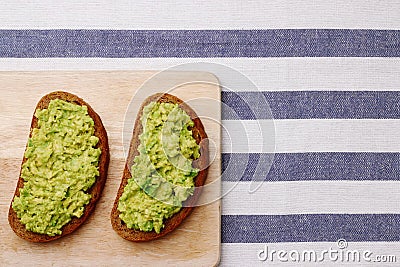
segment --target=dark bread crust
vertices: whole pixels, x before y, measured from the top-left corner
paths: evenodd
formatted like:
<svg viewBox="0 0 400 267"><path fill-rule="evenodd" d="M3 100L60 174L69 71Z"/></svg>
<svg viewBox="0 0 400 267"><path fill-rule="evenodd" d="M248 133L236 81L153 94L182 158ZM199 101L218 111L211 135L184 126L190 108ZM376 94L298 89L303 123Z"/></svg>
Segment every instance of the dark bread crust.
<svg viewBox="0 0 400 267"><path fill-rule="evenodd" d="M125 239L136 242L153 240L161 237L176 229L191 212L201 193L201 188L204 184L207 176L209 159L208 142L207 136L202 123L194 111L184 102L175 96L168 94L157 93L147 98L142 104L136 119L127 159L124 170L122 179L114 204L111 214L111 221L113 229L122 237ZM200 157L193 162L193 166L201 170L194 179L195 183L195 189L193 195L188 198L184 203L184 207L170 218L164 221L165 226L159 234L154 231L146 232L127 228L124 222L119 217L118 202L128 181L131 176L129 167L133 165L133 160L139 153L137 149L140 143L139 136L143 130L140 120L142 116L144 107L151 102L156 102L177 103L190 117L194 121L194 126L192 130L193 136L200 147Z"/></svg>
<svg viewBox="0 0 400 267"><path fill-rule="evenodd" d="M34 110L47 108L51 100L56 99L61 99L75 104L87 106L89 116L93 119L94 123L95 131L94 135L98 137L99 141L96 147L100 147L102 152L99 161L99 171L100 175L96 177L96 181L92 187L87 192L92 195L90 202L85 207L83 215L79 218L74 217L70 222L62 227L62 234L51 237L45 234L39 234L26 230L25 226L20 221L16 213L13 209L11 203L9 209L8 220L11 227L17 236L32 242L47 242L58 239L75 231L79 226L83 224L93 211L97 202L100 197L106 181L109 162L109 150L107 133L98 114L83 100L77 96L66 92L59 91L48 94L42 97ZM13 200L15 196L19 196L19 189L23 187L24 183L20 173ZM37 128L37 118L33 115L29 137L31 137L33 128ZM22 171L22 165L27 159L23 157L21 168Z"/></svg>

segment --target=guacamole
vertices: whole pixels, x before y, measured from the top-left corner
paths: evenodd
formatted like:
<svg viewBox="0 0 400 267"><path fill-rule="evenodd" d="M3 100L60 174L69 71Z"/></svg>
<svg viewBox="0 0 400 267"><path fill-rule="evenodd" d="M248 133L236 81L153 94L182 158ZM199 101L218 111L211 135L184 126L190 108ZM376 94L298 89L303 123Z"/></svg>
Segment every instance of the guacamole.
<svg viewBox="0 0 400 267"><path fill-rule="evenodd" d="M95 148L99 140L94 134L94 121L88 114L87 107L74 104L58 99L50 101L47 109L37 110L34 115L38 120L38 126L32 130L32 134L28 141L27 147L24 155L26 160L22 167L21 176L24 181L24 187L19 189L20 196L13 199L12 206L21 222L30 231L51 236L62 234L61 228L75 217L81 217L84 211L85 205L89 203L91 195L86 192L95 182L99 174L98 167L99 157L101 153L100 148Z"/></svg>
<svg viewBox="0 0 400 267"><path fill-rule="evenodd" d="M194 125L188 114L176 104L153 102L144 107L141 121L143 131L139 138L140 143L138 147L139 155L135 157L131 170L132 178L129 179L119 200L118 207L121 220L131 229L160 232L163 227L163 221L181 210L182 204L194 191L194 179L200 170L192 167L193 160L199 158L199 147L192 135L191 129Z"/></svg>

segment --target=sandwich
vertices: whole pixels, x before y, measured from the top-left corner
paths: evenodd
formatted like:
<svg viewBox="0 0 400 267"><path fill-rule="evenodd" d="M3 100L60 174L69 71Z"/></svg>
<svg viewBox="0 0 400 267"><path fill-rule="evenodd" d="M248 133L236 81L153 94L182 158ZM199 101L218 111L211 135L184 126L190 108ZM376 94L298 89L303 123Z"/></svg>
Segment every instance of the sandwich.
<svg viewBox="0 0 400 267"><path fill-rule="evenodd" d="M123 238L134 242L149 241L162 237L177 228L192 212L201 193L201 188L205 183L207 176L209 157L208 139L203 124L192 108L175 96L166 93L149 96L141 105L134 127L127 158L121 181L111 214L111 221L113 229Z"/></svg>
<svg viewBox="0 0 400 267"><path fill-rule="evenodd" d="M98 114L83 100L77 96L66 92L56 91L43 96L37 104L31 123L30 133L23 158L16 188L9 210L8 218L9 224L16 235L26 240L34 242L48 242L72 233L88 219L100 197L106 181L109 162L109 149L106 131Z"/></svg>

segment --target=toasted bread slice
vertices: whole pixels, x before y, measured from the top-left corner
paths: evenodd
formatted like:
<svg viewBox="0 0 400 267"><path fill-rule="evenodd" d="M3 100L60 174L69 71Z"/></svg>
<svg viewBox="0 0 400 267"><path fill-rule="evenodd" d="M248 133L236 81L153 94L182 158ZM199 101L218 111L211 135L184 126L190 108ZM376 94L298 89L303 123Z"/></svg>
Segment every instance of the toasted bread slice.
<svg viewBox="0 0 400 267"><path fill-rule="evenodd" d="M183 222L185 218L189 216L195 205L201 193L201 188L204 184L207 176L208 168L209 156L208 139L202 123L194 111L184 102L175 96L168 94L163 94L159 93L149 97L143 102L136 119L132 137L122 179L114 204L111 214L112 227L119 235L125 239L136 242L153 240L161 237L169 233L178 227ZM159 234L154 231L146 232L128 228L124 222L119 217L120 213L117 208L119 199L121 196L128 181L131 177L130 169L133 163L134 158L139 154L138 147L140 145L139 136L143 130L140 120L142 116L144 107L151 102L170 103L178 104L190 117L194 124L192 132L197 144L200 145L200 156L197 160L193 161L193 167L200 169L198 175L194 178L195 186L194 192L183 204L184 207L170 218L164 221L164 227Z"/></svg>
<svg viewBox="0 0 400 267"><path fill-rule="evenodd" d="M42 97L38 103L35 110L47 108L51 100L56 99L61 99L68 102L87 106L89 116L93 119L95 130L94 135L98 137L100 142L95 146L101 148L101 154L99 160L99 171L100 175L96 177L96 181L91 188L87 191L91 196L90 202L85 207L83 215L79 218L75 217L68 223L62 227L62 234L60 235L51 236L44 234L40 234L28 231L19 219L11 204L9 209L8 220L11 227L16 234L18 236L26 240L34 242L48 242L59 238L69 234L76 230L79 226L83 224L93 211L97 202L100 197L106 181L109 162L109 150L107 134L100 118L96 112L83 100L75 95L66 92L58 91L47 94ZM15 196L19 196L19 189L23 187L24 183L20 173L13 200ZM33 128L37 128L37 119L34 115L31 122L30 137L31 137ZM24 156L21 166L27 160Z"/></svg>

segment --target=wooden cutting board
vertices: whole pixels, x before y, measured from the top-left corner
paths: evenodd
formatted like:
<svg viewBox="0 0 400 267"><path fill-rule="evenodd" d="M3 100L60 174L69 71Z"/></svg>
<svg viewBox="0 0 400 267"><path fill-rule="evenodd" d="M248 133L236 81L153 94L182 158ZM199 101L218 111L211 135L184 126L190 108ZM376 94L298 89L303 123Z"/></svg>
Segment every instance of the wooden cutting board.
<svg viewBox="0 0 400 267"><path fill-rule="evenodd" d="M0 189L0 265L5 266L15 265L22 266L98 266L179 265L210 266L218 264L220 255L220 201L218 197L220 190L220 177L221 173L220 152L221 129L220 124L220 89L217 79L211 74L203 72L165 72L158 74L152 71L88 71L70 72L0 72L0 168L1 172ZM8 225L7 216L10 203L14 192L27 139L31 120L36 103L44 94L58 90L63 90L76 94L88 102L100 116L108 133L111 158L106 185L93 215L73 234L52 242L38 244L28 242L17 237ZM168 91L188 102L202 119L207 133L211 140L210 155L212 159L207 180L209 184L203 192L201 203L178 229L161 239L144 243L132 243L121 238L113 231L110 221L110 214L122 175L125 159L124 147L128 146L136 112L144 98L154 93Z"/></svg>

